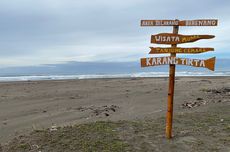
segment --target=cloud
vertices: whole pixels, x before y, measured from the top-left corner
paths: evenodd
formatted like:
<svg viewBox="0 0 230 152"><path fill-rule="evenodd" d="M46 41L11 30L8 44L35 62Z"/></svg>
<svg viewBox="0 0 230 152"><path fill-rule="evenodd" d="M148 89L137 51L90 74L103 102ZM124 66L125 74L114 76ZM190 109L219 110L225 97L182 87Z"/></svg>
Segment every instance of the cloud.
<svg viewBox="0 0 230 152"><path fill-rule="evenodd" d="M228 43L230 38L225 34L229 31L230 21L228 15L230 11L229 6L230 2L227 0L220 1L214 0L204 0L197 3L190 0L163 0L159 1L155 0L115 0L110 1L102 0L89 1L83 0L41 0L37 1L25 0L17 0L13 1L1 0L0 4L0 55L1 65L29 65L64 62L71 61L112 61L129 60L138 61L140 57L146 56L149 50L150 42L150 35L156 33L167 32L171 32L172 27L140 27L140 19L187 19L210 18L218 18L220 25L217 27L183 27L179 30L183 33L208 34L215 34L217 39L210 41L203 41L192 45L212 46L218 48L221 56L221 52L226 53L226 49L230 47Z"/></svg>

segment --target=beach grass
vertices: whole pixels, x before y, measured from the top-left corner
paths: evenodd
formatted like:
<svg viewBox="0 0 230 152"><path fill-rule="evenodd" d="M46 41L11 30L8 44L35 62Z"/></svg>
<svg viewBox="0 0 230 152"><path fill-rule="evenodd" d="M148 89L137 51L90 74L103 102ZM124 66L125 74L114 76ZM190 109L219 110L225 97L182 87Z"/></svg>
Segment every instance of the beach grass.
<svg viewBox="0 0 230 152"><path fill-rule="evenodd" d="M167 140L164 135L165 120L164 117L156 119L150 119L131 121L119 121L115 122L109 121L101 121L71 126L59 127L53 131L49 129L41 130L35 130L28 135L19 136L2 147L2 151L19 152L40 151L71 152L69 151L90 152L113 152L138 151L142 152L151 151L195 151L228 151L230 148L230 116L229 105L219 105L206 112L182 113L175 115L173 131L174 135L173 140Z"/></svg>

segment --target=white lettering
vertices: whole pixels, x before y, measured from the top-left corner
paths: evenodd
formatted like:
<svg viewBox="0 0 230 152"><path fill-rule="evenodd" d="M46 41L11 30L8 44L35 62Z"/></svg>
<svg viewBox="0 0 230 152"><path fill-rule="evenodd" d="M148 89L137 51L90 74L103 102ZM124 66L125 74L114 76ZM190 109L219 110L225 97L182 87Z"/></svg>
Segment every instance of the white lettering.
<svg viewBox="0 0 230 152"><path fill-rule="evenodd" d="M156 58L153 58L152 60L152 64L155 65L156 63Z"/></svg>
<svg viewBox="0 0 230 152"><path fill-rule="evenodd" d="M161 41L161 36L155 36L155 40L157 41Z"/></svg>
<svg viewBox="0 0 230 152"><path fill-rule="evenodd" d="M213 19L211 23L213 26L218 24L217 23L215 20L214 20Z"/></svg>
<svg viewBox="0 0 230 152"><path fill-rule="evenodd" d="M217 24L216 20L186 20L185 25L188 26L213 26L217 25Z"/></svg>
<svg viewBox="0 0 230 152"><path fill-rule="evenodd" d="M161 41L165 42L178 41L179 43L180 39L179 36L156 36L154 37L156 42Z"/></svg>
<svg viewBox="0 0 230 152"><path fill-rule="evenodd" d="M161 24L161 23L158 19L156 22L156 26L160 26Z"/></svg>
<svg viewBox="0 0 230 152"><path fill-rule="evenodd" d="M195 66L199 66L198 65L199 60L194 60L195 64Z"/></svg>
<svg viewBox="0 0 230 152"><path fill-rule="evenodd" d="M147 66L151 66L152 64L151 62L151 58L147 58L146 60L146 64Z"/></svg>
<svg viewBox="0 0 230 152"><path fill-rule="evenodd" d="M169 57L168 58L168 64L173 64L173 60Z"/></svg>
<svg viewBox="0 0 230 152"><path fill-rule="evenodd" d="M171 39L171 37L165 37L165 39L168 43Z"/></svg>
<svg viewBox="0 0 230 152"><path fill-rule="evenodd" d="M157 64L160 65L161 63L161 58L157 58Z"/></svg>
<svg viewBox="0 0 230 152"><path fill-rule="evenodd" d="M193 59L189 59L189 63L188 64L189 66L193 66Z"/></svg>
<svg viewBox="0 0 230 152"><path fill-rule="evenodd" d="M204 60L201 60L200 65L200 67L205 67L205 63Z"/></svg>
<svg viewBox="0 0 230 152"><path fill-rule="evenodd" d="M163 64L168 64L167 59L168 58L164 57L162 63Z"/></svg>
<svg viewBox="0 0 230 152"><path fill-rule="evenodd" d="M182 64L182 65L186 64L183 62L186 60L183 58L181 58Z"/></svg>
<svg viewBox="0 0 230 152"><path fill-rule="evenodd" d="M178 59L174 57L174 64L178 64Z"/></svg>
<svg viewBox="0 0 230 152"><path fill-rule="evenodd" d="M172 64L178 65L177 64L192 66L203 67L205 67L205 60L194 59L184 58L168 57L155 57L153 58L146 58L146 66L162 65L169 64L169 65Z"/></svg>
<svg viewBox="0 0 230 152"><path fill-rule="evenodd" d="M176 41L178 41L179 43L180 40L178 36L177 36L175 40Z"/></svg>

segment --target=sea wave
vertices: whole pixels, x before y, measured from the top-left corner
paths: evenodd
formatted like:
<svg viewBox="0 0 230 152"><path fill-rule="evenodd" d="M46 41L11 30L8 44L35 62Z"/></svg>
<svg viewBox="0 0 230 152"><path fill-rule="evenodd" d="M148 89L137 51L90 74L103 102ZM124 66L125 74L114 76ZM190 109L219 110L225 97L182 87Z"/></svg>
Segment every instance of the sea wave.
<svg viewBox="0 0 230 152"><path fill-rule="evenodd" d="M13 81L29 81L48 80L57 80L80 79L84 79L107 78L127 78L150 77L168 77L169 72L138 72L140 73L121 74L98 74L80 75L42 75L24 76L1 76L0 78L0 82ZM225 71L207 72L193 72L183 71L181 72L176 72L176 76L185 76L183 77L190 76L230 76L230 71Z"/></svg>

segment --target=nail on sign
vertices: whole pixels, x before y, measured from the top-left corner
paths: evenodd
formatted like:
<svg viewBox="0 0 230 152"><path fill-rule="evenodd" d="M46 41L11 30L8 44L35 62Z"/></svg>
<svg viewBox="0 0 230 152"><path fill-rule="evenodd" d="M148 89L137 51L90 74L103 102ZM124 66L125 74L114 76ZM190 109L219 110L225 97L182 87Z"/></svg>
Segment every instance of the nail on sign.
<svg viewBox="0 0 230 152"><path fill-rule="evenodd" d="M181 20L183 21L175 20L141 20L141 26L217 26L218 24L218 20L216 19L205 19L201 20Z"/></svg>
<svg viewBox="0 0 230 152"><path fill-rule="evenodd" d="M171 64L180 65L184 65L197 67L201 67L208 68L210 70L214 71L215 59L215 57L206 60L196 59L183 58L171 57L155 57L151 58L141 58L141 67L155 66L160 65L167 65Z"/></svg>
<svg viewBox="0 0 230 152"><path fill-rule="evenodd" d="M201 53L210 51L214 51L214 48L200 48L196 47L192 48L179 48L181 47L174 48L170 48L172 47L168 48L152 47L150 47L151 51L150 50L149 54L153 54L168 53L188 53L190 54L195 53L193 54L197 53Z"/></svg>
<svg viewBox="0 0 230 152"><path fill-rule="evenodd" d="M213 35L184 35L168 33L159 33L161 34L153 35L151 37L151 43L162 44L179 44L183 43L194 42L201 39L210 39L216 37Z"/></svg>

